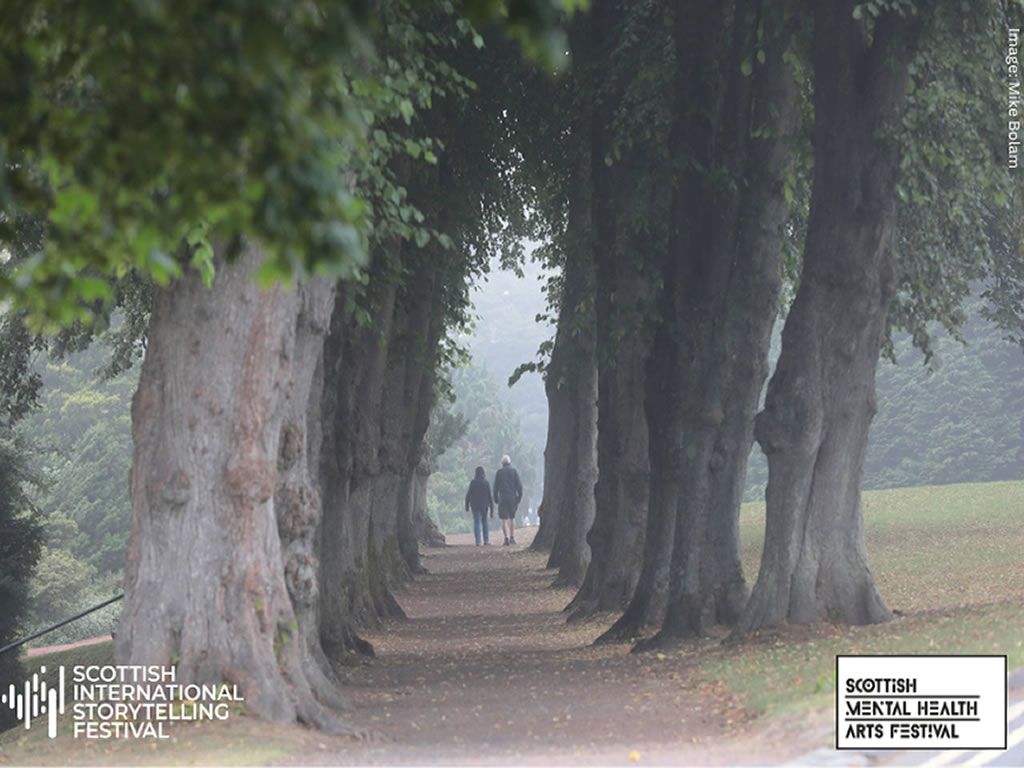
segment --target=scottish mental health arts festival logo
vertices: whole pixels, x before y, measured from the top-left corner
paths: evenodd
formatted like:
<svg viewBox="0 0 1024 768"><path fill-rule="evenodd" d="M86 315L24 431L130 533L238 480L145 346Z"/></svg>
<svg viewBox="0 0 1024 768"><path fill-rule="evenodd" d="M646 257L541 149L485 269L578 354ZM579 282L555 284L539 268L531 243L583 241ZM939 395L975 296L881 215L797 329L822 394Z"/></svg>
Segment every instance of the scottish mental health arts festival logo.
<svg viewBox="0 0 1024 768"><path fill-rule="evenodd" d="M195 722L228 719L245 700L234 684L181 684L176 681L176 669L172 667L137 665L77 665L69 668L58 666L56 680L48 685L45 665L19 688L13 684L0 694L0 705L11 709L28 730L35 720L45 715L49 738L57 738L59 727L66 727L65 713L69 714L74 738L99 739L138 738L170 738L165 726L175 722Z"/></svg>

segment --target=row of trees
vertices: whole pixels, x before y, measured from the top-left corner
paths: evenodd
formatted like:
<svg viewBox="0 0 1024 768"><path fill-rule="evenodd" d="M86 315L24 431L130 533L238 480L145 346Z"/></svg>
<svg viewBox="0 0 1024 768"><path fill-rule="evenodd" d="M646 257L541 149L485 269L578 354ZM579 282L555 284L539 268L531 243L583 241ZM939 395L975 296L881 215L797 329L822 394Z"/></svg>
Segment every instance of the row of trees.
<svg viewBox="0 0 1024 768"><path fill-rule="evenodd" d="M115 14L104 8L26 2L0 37L4 76L17 86L3 106L0 184L6 196L0 228L4 249L0 288L9 308L3 407L12 422L39 406L40 381L31 364L36 353L83 348L119 315L111 374L143 359L132 407L131 526L115 655L119 663L176 665L180 681L238 683L256 716L344 731L337 666L374 651L357 630L402 613L393 591L421 570L417 541L437 538L425 510L429 414L447 386L441 374L465 357L454 341L467 329L470 285L500 255L514 261L527 226L521 187L510 178L516 158L502 118L503 60L519 63L520 49L550 64L557 59L556 6L547 2L420 5L406 2L293 4L268 0L225 9L203 3L155 5ZM493 33L494 58L483 58L481 31L494 21L505 31ZM22 560L36 558L39 543L24 536Z"/></svg>
<svg viewBox="0 0 1024 768"><path fill-rule="evenodd" d="M925 346L927 320L956 325L958 301L1009 236L1009 178L999 168L983 115L997 92L986 64L1001 8L961 18L957 2L917 2L595 2L588 13L569 16L564 3L473 0L462 4L253 2L223 10L192 0L117 10L26 2L0 36L0 67L16 86L0 108L3 267L0 288L18 320L4 354L17 374L5 383L4 413L22 415L39 395L27 361L42 345L82 346L121 309L113 369L143 357L132 413L131 529L115 658L129 664L176 664L181 682L236 682L257 716L345 731L336 665L371 651L358 629L402 612L393 591L420 571L418 541L433 538L424 509L428 430L446 371L462 354L451 341L467 323L468 288L499 255L514 262L522 236L543 237L560 318L545 372L551 410L541 546L549 545L562 583L581 584L572 615L626 609L606 638L632 638L646 623L661 625L660 639L699 632L712 620L751 629L782 621L872 621L887 615L866 568L858 492L877 362L889 325L911 328ZM767 541L761 575L749 602L736 550L736 519L772 331L787 274L800 276L783 334L783 350L755 431L769 461ZM994 282L993 312L1011 318L1020 273L1002 270ZM544 65L528 66L505 36L479 34L495 18ZM922 66L925 44L943 46L943 64Z"/></svg>
<svg viewBox="0 0 1024 768"><path fill-rule="evenodd" d="M565 268L556 341L546 371L550 410L541 528L533 547L548 551L559 582L579 585L569 619L614 610L622 615L598 642L636 639L647 625L660 629L643 647L698 634L718 622L744 632L785 622L871 623L890 616L873 580L864 543L860 491L870 422L876 410L875 369L895 330L909 331L918 347L930 354L929 325L938 322L956 335L971 285L987 285L988 313L1012 335L1019 327L1020 233L998 120L1002 84L989 63L998 60L1007 7L987 2L965 14L957 3L929 2L717 3L608 2L572 21L573 70L552 135L562 136L549 206ZM751 444L755 439L768 459L767 530L761 568L751 593L739 563L737 525ZM773 323L786 308L780 356L761 405Z"/></svg>

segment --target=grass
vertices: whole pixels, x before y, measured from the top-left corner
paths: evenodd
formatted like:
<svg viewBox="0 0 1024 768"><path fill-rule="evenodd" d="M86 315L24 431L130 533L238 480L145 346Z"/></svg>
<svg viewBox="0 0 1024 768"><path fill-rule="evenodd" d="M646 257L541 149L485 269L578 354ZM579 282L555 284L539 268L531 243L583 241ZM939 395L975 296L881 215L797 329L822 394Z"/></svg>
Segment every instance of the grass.
<svg viewBox="0 0 1024 768"><path fill-rule="evenodd" d="M866 546L879 588L889 607L904 614L887 624L849 628L827 625L765 633L740 646L711 651L702 668L703 676L724 682L748 709L762 713L800 711L831 704L834 687L834 658L836 654L877 653L1006 653L1010 670L1024 664L1024 481L926 487L864 492ZM764 504L745 504L741 517L742 556L749 579L755 579L763 540Z"/></svg>

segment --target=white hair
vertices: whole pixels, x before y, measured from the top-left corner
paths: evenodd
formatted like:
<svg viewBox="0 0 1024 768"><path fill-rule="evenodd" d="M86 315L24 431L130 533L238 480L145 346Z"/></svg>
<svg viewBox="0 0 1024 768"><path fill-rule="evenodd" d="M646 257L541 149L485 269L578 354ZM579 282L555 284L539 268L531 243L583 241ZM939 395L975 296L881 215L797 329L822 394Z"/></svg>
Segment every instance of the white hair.
<svg viewBox="0 0 1024 768"><path fill-rule="evenodd" d="M502 465L510 465L511 463L511 459L507 454L502 457L501 461Z"/></svg>

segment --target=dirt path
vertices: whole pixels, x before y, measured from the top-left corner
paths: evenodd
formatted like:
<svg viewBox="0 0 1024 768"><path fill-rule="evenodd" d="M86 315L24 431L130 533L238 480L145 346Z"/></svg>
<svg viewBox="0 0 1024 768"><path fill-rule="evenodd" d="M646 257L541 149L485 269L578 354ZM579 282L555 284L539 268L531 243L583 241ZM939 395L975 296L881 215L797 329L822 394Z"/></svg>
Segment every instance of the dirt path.
<svg viewBox="0 0 1024 768"><path fill-rule="evenodd" d="M313 752L294 756L297 763L632 763L723 763L776 761L787 748L761 740L766 734L752 732L750 719L719 687L701 680L690 654L629 655L627 646L593 648L589 643L608 626L604 620L569 626L561 613L573 591L549 589L552 573L543 569L544 557L524 550L533 532L523 530L518 547L472 547L472 537L451 537L452 546L426 551L425 565L431 571L398 596L409 617L365 636L374 643L379 657L370 665L348 671L345 682L356 707L351 719L383 736L383 741L337 749L333 743Z"/></svg>

